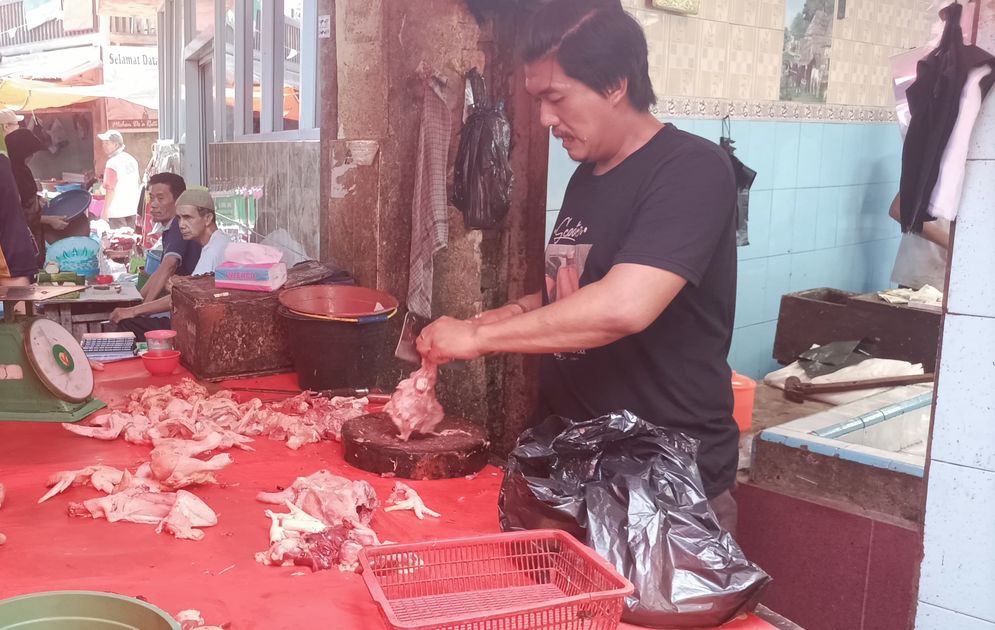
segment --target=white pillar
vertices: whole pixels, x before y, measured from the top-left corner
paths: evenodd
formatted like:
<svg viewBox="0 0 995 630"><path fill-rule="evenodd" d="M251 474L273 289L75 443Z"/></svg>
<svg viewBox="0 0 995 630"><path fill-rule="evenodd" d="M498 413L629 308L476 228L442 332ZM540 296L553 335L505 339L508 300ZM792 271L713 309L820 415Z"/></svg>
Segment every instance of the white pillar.
<svg viewBox="0 0 995 630"><path fill-rule="evenodd" d="M964 194L957 222L943 332L930 454L924 534L924 558L921 566L916 623L916 630L995 630L995 95L988 95L973 135L967 168ZM995 0L983 0L978 45L995 52ZM964 2L967 11L976 5Z"/></svg>

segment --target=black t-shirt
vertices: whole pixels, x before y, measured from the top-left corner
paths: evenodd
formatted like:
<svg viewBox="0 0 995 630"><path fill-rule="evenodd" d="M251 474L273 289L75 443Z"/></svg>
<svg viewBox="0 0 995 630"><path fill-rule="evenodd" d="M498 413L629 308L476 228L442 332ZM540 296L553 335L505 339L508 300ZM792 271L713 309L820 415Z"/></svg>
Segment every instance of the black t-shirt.
<svg viewBox="0 0 995 630"><path fill-rule="evenodd" d="M21 200L8 156L0 153L0 277L32 277L38 272L37 259L38 253L34 239L28 227L21 204Z"/></svg>
<svg viewBox="0 0 995 630"><path fill-rule="evenodd" d="M604 277L614 264L631 263L667 270L688 281L664 312L645 330L605 346L581 352L542 356L540 412L584 420L624 408L652 423L685 432L701 441L698 463L709 498L732 487L737 467L739 433L732 416L733 397L727 357L732 337L736 295L735 182L728 156L716 145L668 124L650 141L609 172L595 177L592 163L579 166L569 184L546 253L546 287L544 299L547 303ZM621 297L618 306L624 310L626 300Z"/></svg>
<svg viewBox="0 0 995 630"><path fill-rule="evenodd" d="M163 250L163 257L171 255L179 256L181 261L174 275L185 276L191 275L199 260L202 248L195 240L184 240L179 228L178 219L174 218L164 231L162 236Z"/></svg>

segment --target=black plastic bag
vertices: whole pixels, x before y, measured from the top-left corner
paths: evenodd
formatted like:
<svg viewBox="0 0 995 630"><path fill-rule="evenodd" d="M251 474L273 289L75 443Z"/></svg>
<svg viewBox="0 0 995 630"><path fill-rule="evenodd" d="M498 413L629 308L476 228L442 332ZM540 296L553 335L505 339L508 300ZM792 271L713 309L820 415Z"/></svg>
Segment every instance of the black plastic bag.
<svg viewBox="0 0 995 630"><path fill-rule="evenodd" d="M695 460L697 441L682 433L657 427L624 410L582 423L554 416L524 433L510 456L499 500L500 521L503 531L558 527L585 541L635 585L635 593L626 599L625 621L644 626L671 627L717 626L755 608L770 578L758 567L748 561L729 533L721 530L705 496Z"/></svg>
<svg viewBox="0 0 995 630"><path fill-rule="evenodd" d="M735 154L735 141L731 137L731 121L727 115L722 121L722 133L719 144L729 155L736 180L737 190L737 246L745 246L749 245L748 231L750 190L757 176L757 172L746 166Z"/></svg>
<svg viewBox="0 0 995 630"><path fill-rule="evenodd" d="M471 69L467 75L467 101L469 105L469 113L460 132L460 140L454 167L453 203L464 214L464 224L467 229L491 229L497 227L505 217L510 206L513 175L509 161L511 130L501 102L493 106L488 102L483 79L476 69Z"/></svg>

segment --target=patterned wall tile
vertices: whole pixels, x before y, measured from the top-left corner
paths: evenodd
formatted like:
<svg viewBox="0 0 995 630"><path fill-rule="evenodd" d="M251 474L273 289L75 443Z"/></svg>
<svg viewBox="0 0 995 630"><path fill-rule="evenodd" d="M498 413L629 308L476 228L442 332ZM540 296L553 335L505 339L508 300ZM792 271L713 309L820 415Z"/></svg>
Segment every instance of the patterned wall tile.
<svg viewBox="0 0 995 630"><path fill-rule="evenodd" d="M759 30L755 28L732 24L729 29L727 70L725 96L732 99L751 99L756 72L757 47Z"/></svg>
<svg viewBox="0 0 995 630"><path fill-rule="evenodd" d="M729 31L730 25L724 22L701 20L695 95L704 97L717 98L724 96L727 67Z"/></svg>
<svg viewBox="0 0 995 630"><path fill-rule="evenodd" d="M766 28L782 30L784 27L786 4L785 0L760 0L758 25Z"/></svg>
<svg viewBox="0 0 995 630"><path fill-rule="evenodd" d="M729 22L732 9L732 5L742 1L743 0L705 0L701 5L700 17L704 19L723 22Z"/></svg>
<svg viewBox="0 0 995 630"><path fill-rule="evenodd" d="M668 40L667 63L667 72L664 88L667 95L694 96L702 19L673 15L670 20L670 36Z"/></svg>
<svg viewBox="0 0 995 630"><path fill-rule="evenodd" d="M774 101L778 99L780 83L780 74L784 36L782 30L758 29L758 36L756 81L754 85L754 98Z"/></svg>
<svg viewBox="0 0 995 630"><path fill-rule="evenodd" d="M734 24L750 26L759 26L759 14L760 0L734 0L730 6L729 21Z"/></svg>
<svg viewBox="0 0 995 630"><path fill-rule="evenodd" d="M659 92L666 84L668 43L669 39L669 24L670 14L658 11L642 10L637 10L631 12L644 29L648 44L648 60L650 77L655 90Z"/></svg>

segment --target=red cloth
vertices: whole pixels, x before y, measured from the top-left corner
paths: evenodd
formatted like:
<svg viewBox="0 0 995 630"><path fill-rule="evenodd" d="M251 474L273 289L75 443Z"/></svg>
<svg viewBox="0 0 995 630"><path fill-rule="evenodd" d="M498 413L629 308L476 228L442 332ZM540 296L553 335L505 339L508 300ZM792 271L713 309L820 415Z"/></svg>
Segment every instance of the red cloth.
<svg viewBox="0 0 995 630"><path fill-rule="evenodd" d="M323 443L292 451L283 444L260 437L253 445L257 452L230 451L236 462L217 475L223 485L190 489L218 513L219 525L206 529L203 541L178 540L167 534L157 535L153 526L67 517L66 504L101 495L93 488L72 488L41 505L35 503L45 491L45 480L53 473L99 463L133 469L148 457L149 448L118 441L106 442L75 436L54 423L0 422L0 480L6 487L6 500L0 512L0 530L9 538L0 551L4 578L0 580L0 599L40 591L68 589L97 590L142 597L173 615L187 608L200 609L209 625L229 623L238 630L283 630L332 627L342 630L377 630L385 627L360 575L332 570L314 573L303 567L279 568L256 564L252 554L268 547L269 520L262 514L268 506L254 500L257 493L287 486L296 478L326 468L335 474L371 482L382 502L390 495L394 481L357 470L344 463L339 443ZM382 540L412 542L498 532L497 501L501 471L489 466L474 479L410 482L427 504L443 516L418 521L412 512L377 512L372 525ZM185 372L169 377L149 377L138 360L109 364L106 371L97 373L97 397L112 405L120 403L136 387L178 382ZM295 388L296 376L280 375L237 382L241 386ZM762 630L772 626L753 618L724 627L729 630Z"/></svg>

